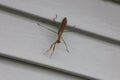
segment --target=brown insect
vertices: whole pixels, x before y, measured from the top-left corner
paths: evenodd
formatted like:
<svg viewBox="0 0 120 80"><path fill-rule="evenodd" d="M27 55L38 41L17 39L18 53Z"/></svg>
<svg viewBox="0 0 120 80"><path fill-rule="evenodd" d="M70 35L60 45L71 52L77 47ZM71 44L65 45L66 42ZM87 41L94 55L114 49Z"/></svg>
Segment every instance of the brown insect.
<svg viewBox="0 0 120 80"><path fill-rule="evenodd" d="M61 38L64 44L65 44L66 50L68 53L69 51L67 47L67 44L66 43L62 37L62 35L64 31L67 24L67 17L64 17L59 27L58 32L56 32L48 28L47 29L55 33L57 33L58 37L56 41L52 44L51 44L50 48L45 52L50 52L48 51L52 50L51 55L52 56L55 50L56 44L60 43L61 42ZM36 23L42 27L47 28L42 25L38 23ZM57 14L56 16L53 20L54 22L57 17Z"/></svg>
<svg viewBox="0 0 120 80"><path fill-rule="evenodd" d="M62 37L62 35L63 33L67 24L67 17L64 17L64 18L61 23L57 33L58 37L56 41L52 44L51 45L47 52L51 50L52 50L51 56L53 54L55 50L56 44L62 42L60 41ZM67 49L66 50L69 52ZM66 46L66 43L65 44Z"/></svg>

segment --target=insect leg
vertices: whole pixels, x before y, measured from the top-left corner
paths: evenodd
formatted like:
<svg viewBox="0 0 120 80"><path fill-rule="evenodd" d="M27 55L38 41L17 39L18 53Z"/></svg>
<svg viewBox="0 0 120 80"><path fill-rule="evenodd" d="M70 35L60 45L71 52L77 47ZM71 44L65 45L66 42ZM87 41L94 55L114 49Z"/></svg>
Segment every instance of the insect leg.
<svg viewBox="0 0 120 80"><path fill-rule="evenodd" d="M54 19L53 17L53 21L55 22L57 17L57 13Z"/></svg>
<svg viewBox="0 0 120 80"><path fill-rule="evenodd" d="M39 23L36 24L42 27L47 29L52 32L56 33L58 33L53 30L44 26Z"/></svg>
<svg viewBox="0 0 120 80"><path fill-rule="evenodd" d="M67 44L63 38L62 36L61 38L66 48L66 50L69 54L69 50Z"/></svg>

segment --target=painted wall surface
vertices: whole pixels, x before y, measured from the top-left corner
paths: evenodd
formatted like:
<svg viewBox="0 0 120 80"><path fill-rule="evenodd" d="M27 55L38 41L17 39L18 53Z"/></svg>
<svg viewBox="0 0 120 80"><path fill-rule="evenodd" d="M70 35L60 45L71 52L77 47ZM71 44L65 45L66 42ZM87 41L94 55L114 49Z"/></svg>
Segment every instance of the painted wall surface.
<svg viewBox="0 0 120 80"><path fill-rule="evenodd" d="M54 1L46 0L15 0L0 0L0 5L4 5L14 9L23 11L35 15L52 20L55 16L57 14L58 16L56 20L56 21L61 22L62 18L66 16L68 19L68 25L75 27L78 29L88 31L90 34L81 33L76 31L70 32L66 32L62 35L67 44L68 48L70 52L68 53L65 48L63 41L59 44L56 47L56 49L54 54L51 58L48 53L44 55L43 53L49 48L52 43L56 40L57 36L55 33L41 26L37 25L38 21L13 13L9 11L7 11L0 7L0 52L5 54L6 55L14 56L19 58L22 59L30 60L41 64L45 64L55 68L73 72L80 74L82 74L96 78L104 80L119 80L120 78L120 68L119 70L120 64L120 34L120 22L119 24L120 18L120 6L107 2L105 2L101 0L52 0ZM57 29L50 25L44 23L38 22L42 25L55 31L57 31ZM9 63L5 64L3 59L0 64L1 70L4 68L4 65L13 66L11 67L14 71L13 65L9 65ZM25 74L26 76L29 71L31 76L34 72L33 69L28 69L26 74L26 71ZM35 72L35 77L36 75L39 79L41 77ZM52 76L47 76L52 79L54 74L53 72ZM96 35L91 35L91 33L98 34L95 36ZM0 74L4 75L4 73L0 71ZM3 78L5 77L0 76L4 80L8 80ZM33 70L33 73L30 71L29 70ZM61 77L60 80L63 78L65 77ZM9 69L8 67L5 69ZM18 69L14 70L17 71ZM40 72L39 70L38 73ZM6 77L7 78L10 76ZM11 80L13 79L12 77Z"/></svg>

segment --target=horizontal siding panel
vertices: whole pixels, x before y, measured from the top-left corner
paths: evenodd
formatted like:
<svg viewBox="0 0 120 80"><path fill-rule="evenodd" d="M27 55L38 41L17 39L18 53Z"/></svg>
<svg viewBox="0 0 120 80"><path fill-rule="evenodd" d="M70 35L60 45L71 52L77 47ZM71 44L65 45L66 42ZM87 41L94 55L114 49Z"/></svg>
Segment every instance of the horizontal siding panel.
<svg viewBox="0 0 120 80"><path fill-rule="evenodd" d="M53 3L49 1L45 0L30 1L24 0L24 2L19 0L12 2L14 1L1 0L0 3L3 5L0 5L0 37L1 35L0 42L0 46L1 44L0 51L6 55L13 56L24 60L24 59L36 62L40 64L48 65L52 68L64 70L66 71L93 77L95 78L109 80L118 80L120 79L119 75L120 73L119 69L120 65L119 60L120 62L120 37L119 33L120 28L118 27L119 25L116 21L120 19L117 13L113 15L108 13L112 12L118 11L119 14L119 11L118 6L109 4L110 3L105 3L101 1L99 1L91 0L95 2L92 2L88 3L87 8L83 5L78 5L74 4L72 5L77 5L73 7L71 6L71 2L68 6L64 5L69 3L66 0L65 2L56 0ZM70 54L65 50L65 46L62 41L62 43L57 45L56 48L54 55L50 57L48 52L45 56L43 54L50 46L54 41L56 38L56 34L46 29L45 27L50 28L56 31L58 30L53 26L45 23L41 23L39 19L41 18L39 17L45 18L46 21L50 21L57 13L58 15L57 21L60 21L64 16L68 16L68 24L69 24L68 28L74 29L77 31L71 32L67 32L63 34L64 39L67 43L68 48L70 52ZM97 12L99 8L104 11L102 12L104 13ZM98 8L94 10L90 9L94 7L97 6ZM14 12L15 10L12 11L12 7L13 8L19 11L18 12ZM39 24L43 25L44 27L40 26L36 24L39 22ZM10 9L4 8L5 6L9 6ZM76 7L79 8L79 6L82 11L78 11L80 9L76 9ZM84 1L83 2L84 3L89 2L88 0ZM76 24L76 27L71 26ZM22 11L20 10L24 11L22 13L18 13ZM76 3L79 0L75 0ZM78 3L82 4L82 2L82 1ZM24 14L21 14L25 12L28 12ZM84 7L86 9L81 9ZM117 25L115 26L113 28L113 25ZM76 11L72 11L74 10L78 10ZM89 11L93 10L93 12ZM2 55L1 52L0 55ZM93 6L91 5L94 4ZM107 10L108 12L105 11ZM112 16L111 18L109 17Z"/></svg>

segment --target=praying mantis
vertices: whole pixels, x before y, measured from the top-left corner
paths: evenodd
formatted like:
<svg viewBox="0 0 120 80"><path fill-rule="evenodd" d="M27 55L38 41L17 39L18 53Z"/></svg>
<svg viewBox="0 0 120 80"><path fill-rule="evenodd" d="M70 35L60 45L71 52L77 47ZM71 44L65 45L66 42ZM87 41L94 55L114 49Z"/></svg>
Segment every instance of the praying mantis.
<svg viewBox="0 0 120 80"><path fill-rule="evenodd" d="M55 32L55 33L57 33L57 39L51 44L50 48L46 52L49 52L51 50L53 51L51 52L51 57L53 54L55 50L56 44L60 43L61 42L61 38L62 39L66 47L66 50L68 53L69 51L67 47L67 45L63 38L62 38L62 35L66 27L67 27L67 17L64 17L61 23L60 23L59 29L58 29L58 32ZM40 25L39 23L38 25ZM56 16L57 17L57 16ZM49 29L50 30L50 29ZM51 30L52 31L52 30ZM53 32L54 32L54 31Z"/></svg>

